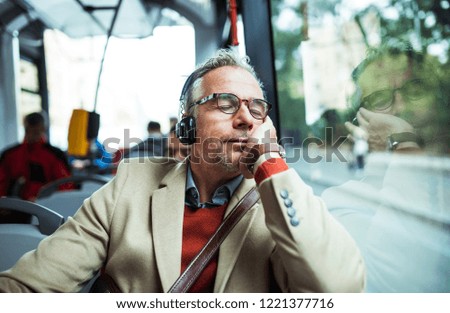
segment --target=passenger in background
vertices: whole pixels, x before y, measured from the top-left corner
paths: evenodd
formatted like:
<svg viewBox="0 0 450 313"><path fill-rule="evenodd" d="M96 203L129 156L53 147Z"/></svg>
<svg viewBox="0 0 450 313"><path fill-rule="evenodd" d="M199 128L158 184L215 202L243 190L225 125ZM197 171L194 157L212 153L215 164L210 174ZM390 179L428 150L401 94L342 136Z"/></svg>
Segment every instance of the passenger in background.
<svg viewBox="0 0 450 313"><path fill-rule="evenodd" d="M176 125L178 122L178 118L176 117L170 117L169 120L169 128L170 130L175 129Z"/></svg>
<svg viewBox="0 0 450 313"><path fill-rule="evenodd" d="M6 149L0 156L0 196L8 196L19 197L26 200L34 201L41 187L51 181L71 175L71 170L64 152L48 143L46 136L47 122L44 114L36 112L28 115L24 118L25 137L22 143ZM3 211L0 215L0 220L8 220L11 212L7 211ZM73 186L62 186L61 189L67 189Z"/></svg>
<svg viewBox="0 0 450 313"><path fill-rule="evenodd" d="M139 157L154 157L152 156L161 157L167 155L167 138L164 137L161 131L161 127L159 123L154 121L149 121L147 128L148 134L148 138L144 141L133 147L125 154L124 158Z"/></svg>
<svg viewBox="0 0 450 313"><path fill-rule="evenodd" d="M168 156L176 159L181 161L183 160L189 155L190 151L189 146L187 145L182 144L176 135L176 129L175 124L171 129L169 133L168 140Z"/></svg>

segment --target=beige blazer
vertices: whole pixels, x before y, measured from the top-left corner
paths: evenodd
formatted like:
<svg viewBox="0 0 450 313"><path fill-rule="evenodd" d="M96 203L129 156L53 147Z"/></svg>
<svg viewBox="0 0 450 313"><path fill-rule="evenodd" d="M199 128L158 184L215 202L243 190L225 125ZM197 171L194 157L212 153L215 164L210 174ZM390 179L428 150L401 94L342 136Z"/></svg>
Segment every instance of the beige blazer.
<svg viewBox="0 0 450 313"><path fill-rule="evenodd" d="M182 234L186 170L186 164L163 158L147 160L131 159L122 162L115 178L86 200L78 212L51 236L42 241L36 250L27 254L19 260L13 268L0 274L0 291L70 292L79 290L102 266L124 292L167 292L180 273ZM365 281L364 265L356 245L344 229L331 217L321 199L313 195L311 188L304 183L294 170L290 169L265 180L259 187L261 199L236 226L220 247L214 292L273 292L273 278L284 292L358 292L363 290ZM254 184L254 180L244 180L230 200L227 213Z"/></svg>

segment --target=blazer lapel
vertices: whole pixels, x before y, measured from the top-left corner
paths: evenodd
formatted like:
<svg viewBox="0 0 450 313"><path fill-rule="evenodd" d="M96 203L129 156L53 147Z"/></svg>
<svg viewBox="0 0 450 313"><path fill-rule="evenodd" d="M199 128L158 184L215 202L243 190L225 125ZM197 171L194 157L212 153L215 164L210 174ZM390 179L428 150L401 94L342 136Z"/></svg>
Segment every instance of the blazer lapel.
<svg viewBox="0 0 450 313"><path fill-rule="evenodd" d="M256 203L239 222L224 241L220 247L219 252L218 268L217 271L214 292L223 292L234 266L247 234L256 215L257 210L260 203ZM243 179L243 181L230 200L226 213L227 215L233 208L255 184L253 180Z"/></svg>
<svg viewBox="0 0 450 313"><path fill-rule="evenodd" d="M171 286L179 276L181 268L182 235L186 171L186 163L180 163L167 173L161 182L161 188L154 192L151 199L151 215L152 233L154 240L154 244L156 261L164 293L167 292Z"/></svg>

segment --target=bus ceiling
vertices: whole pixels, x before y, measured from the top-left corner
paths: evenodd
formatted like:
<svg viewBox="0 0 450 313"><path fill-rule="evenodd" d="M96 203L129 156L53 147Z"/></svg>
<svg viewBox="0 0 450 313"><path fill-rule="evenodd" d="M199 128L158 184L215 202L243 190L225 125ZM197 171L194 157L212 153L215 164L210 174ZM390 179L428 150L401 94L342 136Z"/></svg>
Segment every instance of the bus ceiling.
<svg viewBox="0 0 450 313"><path fill-rule="evenodd" d="M34 0L0 0L0 14L17 15L25 12L31 17L37 17L49 28L58 29L73 38L101 35L106 35L110 26L115 12L120 9L118 20L115 25L113 35L121 37L143 38L151 35L154 27L158 25L176 25L181 21L174 16L166 13L164 9L168 8L178 12L185 17L195 25L200 25L204 27L214 27L216 6L222 4L226 4L226 1L218 0L170 0L166 1L158 0L56 0L49 1Z"/></svg>
<svg viewBox="0 0 450 313"><path fill-rule="evenodd" d="M266 48L260 45L271 40L269 15L270 0L235 1L225 0L50 0L0 0L0 28L1 32L18 33L22 51L22 46L28 46L30 53L42 38L43 29L57 29L72 38L77 38L101 35L107 35L111 25L116 11L120 8L111 34L116 37L129 38L141 38L150 36L156 26L165 26L182 25L189 21L195 29L196 62L201 62L210 56L218 48L231 44L230 35L232 28L228 15L228 9L232 3L237 3L237 8L242 17L244 28L244 33L250 28L250 34L245 34L245 45L248 50Z"/></svg>
<svg viewBox="0 0 450 313"><path fill-rule="evenodd" d="M152 35L154 28L158 26L167 26L184 25L188 22L192 23L196 33L196 57L198 62L205 60L216 48L221 46L228 33L225 29L227 21L227 0L54 0L50 1L34 0L0 0L0 26L2 30L12 33L16 32L31 44L32 40L42 40L42 29L56 29L73 38L81 38L108 34L111 26L114 25L111 35L122 38L144 38ZM113 19L117 11L117 20Z"/></svg>

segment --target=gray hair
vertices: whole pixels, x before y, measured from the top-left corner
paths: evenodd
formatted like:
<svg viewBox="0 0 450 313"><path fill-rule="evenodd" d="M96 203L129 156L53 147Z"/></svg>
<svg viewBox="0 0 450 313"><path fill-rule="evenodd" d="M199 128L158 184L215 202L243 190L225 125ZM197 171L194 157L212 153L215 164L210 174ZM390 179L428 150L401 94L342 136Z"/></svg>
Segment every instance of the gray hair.
<svg viewBox="0 0 450 313"><path fill-rule="evenodd" d="M232 50L228 49L222 49L217 51L216 56L199 65L187 79L180 98L181 112L185 114L196 116L196 106L191 106L195 99L193 99L194 90L200 86L201 78L209 72L215 69L226 66L232 66L239 67L249 72L257 81L263 92L265 99L265 93L263 84L257 75L253 67L249 62L249 57L247 56L242 57Z"/></svg>

